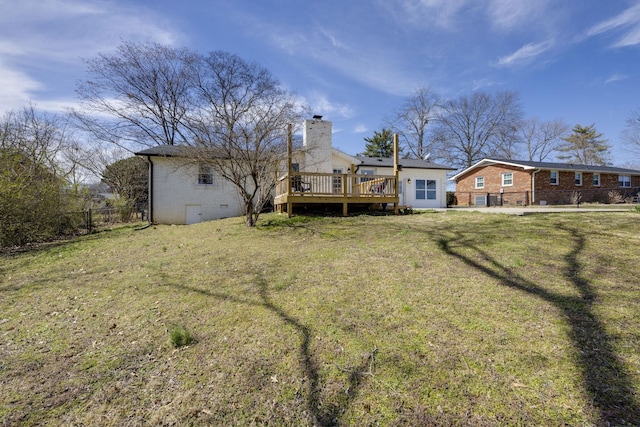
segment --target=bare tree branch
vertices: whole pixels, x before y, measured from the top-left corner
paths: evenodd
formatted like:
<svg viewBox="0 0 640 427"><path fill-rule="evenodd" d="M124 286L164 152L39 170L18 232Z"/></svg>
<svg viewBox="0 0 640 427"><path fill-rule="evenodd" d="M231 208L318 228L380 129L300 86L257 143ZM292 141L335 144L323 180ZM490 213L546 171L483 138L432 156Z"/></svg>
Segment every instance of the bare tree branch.
<svg viewBox="0 0 640 427"><path fill-rule="evenodd" d="M429 140L428 135L429 130L428 125L437 119L437 115L442 101L440 97L428 87L418 87L413 94L406 99L404 103L395 113L388 123L394 133L398 133L400 138L401 144L406 151L406 156L422 159L433 151L432 144Z"/></svg>
<svg viewBox="0 0 640 427"><path fill-rule="evenodd" d="M555 152L562 141L563 136L565 136L570 127L560 119L555 119L548 121L543 121L538 118L524 120L519 129L518 135L524 146L525 153L528 160L541 162L545 160Z"/></svg>
<svg viewBox="0 0 640 427"><path fill-rule="evenodd" d="M441 157L446 159L454 165L462 167L468 167L485 157L493 155L497 152L500 142L510 138L515 138L515 133L522 114L518 96L515 92L506 91L497 93L493 95L483 92L475 92L470 96L464 96L444 103L443 114L439 120L436 139L441 145Z"/></svg>

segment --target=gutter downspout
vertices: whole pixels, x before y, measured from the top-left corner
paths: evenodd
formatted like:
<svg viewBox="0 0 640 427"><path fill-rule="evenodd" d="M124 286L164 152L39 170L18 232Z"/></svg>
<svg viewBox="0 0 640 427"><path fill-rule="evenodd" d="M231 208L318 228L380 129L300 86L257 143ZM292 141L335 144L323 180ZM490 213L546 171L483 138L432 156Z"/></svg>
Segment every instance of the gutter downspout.
<svg viewBox="0 0 640 427"><path fill-rule="evenodd" d="M153 163L150 156L146 156L149 163L149 175L148 177L149 181L148 188L149 192L148 197L148 220L149 224L153 224L153 167Z"/></svg>
<svg viewBox="0 0 640 427"><path fill-rule="evenodd" d="M531 204L532 206L535 202L535 176L538 172L542 172L541 171L540 169L537 169L533 171L532 176L532 186L531 191L532 195Z"/></svg>

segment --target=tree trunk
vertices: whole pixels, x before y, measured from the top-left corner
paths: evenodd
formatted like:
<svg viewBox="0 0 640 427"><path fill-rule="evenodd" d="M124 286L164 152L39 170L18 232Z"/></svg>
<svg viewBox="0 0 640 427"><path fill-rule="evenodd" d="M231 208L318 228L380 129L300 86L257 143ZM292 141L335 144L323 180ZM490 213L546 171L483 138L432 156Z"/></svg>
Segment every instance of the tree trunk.
<svg viewBox="0 0 640 427"><path fill-rule="evenodd" d="M254 227L256 222L256 218L254 216L253 208L253 204L252 200L247 200L245 203L245 223L247 227Z"/></svg>

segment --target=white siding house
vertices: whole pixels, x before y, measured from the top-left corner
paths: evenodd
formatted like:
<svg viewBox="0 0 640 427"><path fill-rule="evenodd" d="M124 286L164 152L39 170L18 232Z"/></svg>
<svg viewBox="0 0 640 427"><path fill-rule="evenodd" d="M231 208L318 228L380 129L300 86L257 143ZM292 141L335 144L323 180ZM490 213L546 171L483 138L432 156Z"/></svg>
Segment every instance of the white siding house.
<svg viewBox="0 0 640 427"><path fill-rule="evenodd" d="M158 146L135 153L147 160L149 167L149 209L148 218L150 222L168 224L191 224L203 221L244 215L242 202L234 186L216 174L214 169L205 164L198 164L188 158L188 148L179 146ZM393 158L375 158L360 156L352 156L332 147L332 125L330 121L315 119L305 120L303 128L303 146L292 155L292 167L295 172L306 172L322 174L353 174L362 175L361 182L367 181L365 175L394 175ZM420 160L401 158L399 176L399 204L416 208L446 208L446 172L455 169ZM329 187L335 186L334 191L340 191L342 180L341 176L329 177ZM286 173L286 167L280 173Z"/></svg>
<svg viewBox="0 0 640 427"><path fill-rule="evenodd" d="M198 164L186 160L180 156L182 148L178 146L157 146L135 154L146 158L149 165L149 221L154 223L169 224L191 224L203 221L243 215L243 207L235 189L229 182L217 176L214 170L205 164Z"/></svg>
<svg viewBox="0 0 640 427"><path fill-rule="evenodd" d="M446 193L447 172L456 169L429 162L415 159L399 159L400 168L399 175L399 204L405 206L410 206L417 209L432 208L447 208ZM376 175L393 174L393 160L389 158L379 158L356 156L358 173Z"/></svg>

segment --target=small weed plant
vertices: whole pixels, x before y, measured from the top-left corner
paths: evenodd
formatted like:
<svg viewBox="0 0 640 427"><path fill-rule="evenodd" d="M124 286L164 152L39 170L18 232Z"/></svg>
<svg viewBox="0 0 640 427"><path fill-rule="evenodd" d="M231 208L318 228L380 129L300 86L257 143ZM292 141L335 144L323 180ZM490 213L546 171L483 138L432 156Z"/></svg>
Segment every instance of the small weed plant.
<svg viewBox="0 0 640 427"><path fill-rule="evenodd" d="M173 326L169 329L170 339L171 344L174 348L178 348L186 346L193 344L195 340L192 334L189 330L182 326Z"/></svg>

